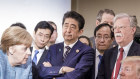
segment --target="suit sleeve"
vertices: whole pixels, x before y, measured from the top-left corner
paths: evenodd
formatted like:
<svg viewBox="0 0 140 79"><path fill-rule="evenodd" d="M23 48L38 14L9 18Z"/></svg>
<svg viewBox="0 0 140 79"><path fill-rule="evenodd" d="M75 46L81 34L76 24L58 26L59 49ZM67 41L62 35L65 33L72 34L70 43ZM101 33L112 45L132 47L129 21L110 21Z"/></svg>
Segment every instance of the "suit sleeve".
<svg viewBox="0 0 140 79"><path fill-rule="evenodd" d="M46 78L44 79L49 78L51 78L56 77L62 75L58 73L60 72L59 71L62 66L56 66L48 67L44 67L44 65L42 64L40 65L38 71L39 69L39 76L42 78ZM51 51L50 50L46 53L49 53L46 55L45 62L50 62L51 64Z"/></svg>
<svg viewBox="0 0 140 79"><path fill-rule="evenodd" d="M93 66L93 62L95 64L94 58L95 54L94 50L92 49L88 50L84 51L84 52L79 60L79 62L77 63L74 71L64 74L63 78L62 76L60 77L56 77L56 79L84 79L82 78L86 79L88 78L85 78L85 75L87 75L87 73ZM93 75L96 73L91 74ZM95 71L94 69L93 71Z"/></svg>

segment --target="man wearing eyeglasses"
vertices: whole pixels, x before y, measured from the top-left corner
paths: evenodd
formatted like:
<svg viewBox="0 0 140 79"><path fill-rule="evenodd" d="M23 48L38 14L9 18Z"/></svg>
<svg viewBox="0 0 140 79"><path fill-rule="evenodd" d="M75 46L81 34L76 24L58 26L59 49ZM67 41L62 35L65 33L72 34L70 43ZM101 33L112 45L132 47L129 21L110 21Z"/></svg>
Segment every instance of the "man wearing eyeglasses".
<svg viewBox="0 0 140 79"><path fill-rule="evenodd" d="M114 39L114 34L112 30L112 26L106 23L104 23L99 25L95 28L94 33L95 40L96 50L96 57L95 61L96 59L95 70L95 78L96 78L98 71L99 68L101 63L101 60L105 50L109 49L109 48L111 45Z"/></svg>
<svg viewBox="0 0 140 79"><path fill-rule="evenodd" d="M114 27L114 33L115 39L118 45L119 46L117 46L106 51L105 51L103 56L102 59L99 71L98 70L98 74L97 79L120 79L121 65L121 60L127 57L128 56L140 56L140 44L136 43L134 39L134 37L136 30L137 22L136 18L134 19L135 18L125 13L121 13L121 14L116 15L114 19L114 24L113 29Z"/></svg>

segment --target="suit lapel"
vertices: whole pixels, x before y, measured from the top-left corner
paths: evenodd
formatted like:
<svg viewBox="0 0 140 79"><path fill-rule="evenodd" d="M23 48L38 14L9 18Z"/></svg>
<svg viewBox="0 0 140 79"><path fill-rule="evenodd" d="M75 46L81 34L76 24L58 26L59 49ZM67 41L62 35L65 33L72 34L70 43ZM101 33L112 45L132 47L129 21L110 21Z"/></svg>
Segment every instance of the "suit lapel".
<svg viewBox="0 0 140 79"><path fill-rule="evenodd" d="M45 58L47 54L47 51L49 51L45 49L41 57L40 58L39 63L38 61L37 67L41 66L39 65L43 63Z"/></svg>
<svg viewBox="0 0 140 79"><path fill-rule="evenodd" d="M127 56L131 56L135 55L135 52L138 46L137 46L135 41L134 41L131 46L130 48Z"/></svg>
<svg viewBox="0 0 140 79"><path fill-rule="evenodd" d="M112 64L110 66L111 70L111 74L114 68L117 57L118 53L118 46L116 47L115 48L111 53L112 53L111 57L112 56L110 60L110 64Z"/></svg>
<svg viewBox="0 0 140 79"><path fill-rule="evenodd" d="M62 43L60 43L56 51L56 54L57 60L63 62L63 56L64 46L64 42Z"/></svg>
<svg viewBox="0 0 140 79"><path fill-rule="evenodd" d="M81 43L78 41L72 48L67 57L65 60L65 64L69 62L72 58L80 52L81 48L79 47L81 47Z"/></svg>

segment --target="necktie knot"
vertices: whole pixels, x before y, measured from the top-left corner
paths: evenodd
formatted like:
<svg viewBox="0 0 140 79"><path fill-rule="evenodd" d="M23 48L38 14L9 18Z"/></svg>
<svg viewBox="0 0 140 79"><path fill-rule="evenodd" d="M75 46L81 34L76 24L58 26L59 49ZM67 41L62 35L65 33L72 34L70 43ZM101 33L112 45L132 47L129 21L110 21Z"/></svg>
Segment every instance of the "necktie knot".
<svg viewBox="0 0 140 79"><path fill-rule="evenodd" d="M65 46L65 47L67 50L68 52L71 48L69 46Z"/></svg>
<svg viewBox="0 0 140 79"><path fill-rule="evenodd" d="M38 50L35 50L35 55L36 55L40 52Z"/></svg>
<svg viewBox="0 0 140 79"><path fill-rule="evenodd" d="M64 54L64 60L65 60L71 48L69 46L65 46L66 50L66 52Z"/></svg>
<svg viewBox="0 0 140 79"><path fill-rule="evenodd" d="M102 56L100 54L99 57L100 61L102 58Z"/></svg>
<svg viewBox="0 0 140 79"><path fill-rule="evenodd" d="M125 50L122 48L120 48L120 52L123 52Z"/></svg>

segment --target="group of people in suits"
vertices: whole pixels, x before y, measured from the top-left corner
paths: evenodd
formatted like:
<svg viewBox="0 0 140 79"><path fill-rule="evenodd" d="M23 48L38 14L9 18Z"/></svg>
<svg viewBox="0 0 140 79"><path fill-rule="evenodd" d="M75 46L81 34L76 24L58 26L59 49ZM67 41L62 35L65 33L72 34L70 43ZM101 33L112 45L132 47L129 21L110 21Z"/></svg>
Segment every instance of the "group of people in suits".
<svg viewBox="0 0 140 79"><path fill-rule="evenodd" d="M48 51L44 53L47 53L46 58L43 59L46 60L42 63L41 64L39 68L34 68L37 70L39 78L44 79L54 79L52 78L61 79L85 79L89 77L86 75L90 75L86 72L89 72L92 67L94 63L94 55L95 55L94 51L91 47L84 44L79 41L78 38L83 32L83 28L84 28L85 21L83 17L83 16L78 13L74 11L70 11L66 13L65 13L63 18L62 27L63 34L64 40L64 42L56 44L53 45L49 47ZM65 52L67 52L67 48L64 47L68 47L69 45L70 49L68 52L68 54ZM39 29L42 30L42 28Z"/></svg>
<svg viewBox="0 0 140 79"><path fill-rule="evenodd" d="M18 72L20 73L16 75L13 78L17 79L21 76L25 75L24 78L27 79L83 79L125 79L129 77L139 79L140 77L139 75L135 75L133 72L136 72L136 74L140 74L139 70L133 71L132 75L125 73L126 67L137 67L132 69L140 69L140 68L136 66L139 66L140 64L136 64L140 61L138 56L140 56L140 45L134 41L134 37L136 32L137 22L136 17L129 15L125 13L121 13L116 15L112 10L106 9L104 10L100 10L97 16L96 25L97 25L94 31L94 44L95 48L88 43L84 41L80 38L86 38L88 42L90 41L87 37L81 36L83 32L85 21L84 17L80 14L74 11L69 11L64 14L62 22L62 31L64 42L54 44L56 40L57 36L57 29L56 24L49 21L40 21L36 26L34 30L34 38L32 46L31 45L32 38L30 34L26 30L26 28L12 27L8 28L8 30L13 30L13 32L18 39L24 40L25 41L20 41L12 39L17 44L8 43L12 45L8 45L4 42L9 38L4 37L8 31L4 33L2 41L2 51L0 51L0 59L5 59L0 62L0 66L5 67L1 63L5 63L2 61L9 60L6 64L8 68L14 69L16 74ZM2 72L10 74L6 77L0 74L0 79L5 78L10 78L12 76L11 73L5 72L4 68L0 73ZM21 60L20 55L24 61L16 61L17 58ZM20 53L24 51L26 51L25 56ZM23 51L18 52L20 47ZM10 60L6 57L10 57L13 61ZM25 37L20 38L21 35L24 35ZM129 66L130 62L134 65ZM131 61L132 58L134 58L134 61ZM14 66L14 68L11 67L10 65ZM18 30L15 33L14 30ZM19 25L13 25L16 26L21 26ZM32 69L32 75L31 72L31 67ZM24 74L22 75L22 71ZM12 36L7 36L10 37ZM30 51L29 49L30 46ZM122 60L122 65L121 63Z"/></svg>
<svg viewBox="0 0 140 79"><path fill-rule="evenodd" d="M121 70L121 63L122 62L118 62L121 54L120 52L121 48L123 48L122 57L122 59L121 60L126 58L128 56L140 56L140 48L139 50L140 45L133 40L134 38L134 36L136 32L137 23L136 18L125 13L120 13L122 14L117 14L114 18L114 27L113 25L115 39L118 45L118 46L112 48L105 51L101 61L100 67L98 72L97 79L119 79L121 78L120 74ZM119 65L117 64L119 63ZM116 72L117 71L119 72Z"/></svg>
<svg viewBox="0 0 140 79"><path fill-rule="evenodd" d="M136 18L125 13L115 15L113 11L113 10L106 9L99 11L99 12L96 23L97 25L94 31L95 48L94 49L82 43L78 40L80 35L82 35L85 22L85 21L82 15L74 11L69 11L66 13L64 15L62 23L62 28L64 40L64 42L51 45L47 51L45 51L46 55L44 55L44 58L40 61L42 61L36 69L36 64L34 64L33 75L35 71L34 79L36 78L45 79L116 79L120 79L121 66L121 62L118 63L120 63L119 72L115 72L118 65L117 66L117 61L120 55L120 48L124 49L122 58L121 60L125 59L128 56L138 56L140 55L139 50L140 45L135 42L134 37L136 30L137 25ZM39 28L39 30L45 29L44 30L44 31L49 29L47 28ZM41 31L40 31L44 36L48 34L43 34L45 32ZM32 59L36 55L32 53ZM52 32L47 36L50 37L52 33ZM43 47L48 44L46 43Z"/></svg>

